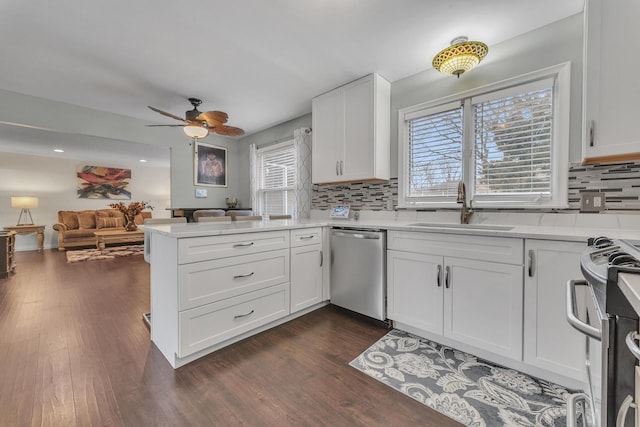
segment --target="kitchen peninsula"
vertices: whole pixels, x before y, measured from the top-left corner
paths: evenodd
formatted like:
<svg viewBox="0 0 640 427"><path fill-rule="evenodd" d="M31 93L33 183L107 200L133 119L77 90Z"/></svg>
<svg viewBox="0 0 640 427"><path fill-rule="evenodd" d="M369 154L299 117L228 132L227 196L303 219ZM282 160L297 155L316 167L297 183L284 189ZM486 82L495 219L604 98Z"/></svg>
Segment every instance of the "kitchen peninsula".
<svg viewBox="0 0 640 427"><path fill-rule="evenodd" d="M151 263L151 338L174 369L223 347L312 311L329 303L329 226L373 228L387 230L387 280L388 316L396 327L530 374L568 386L580 387L580 373L570 370L584 360L582 345L556 346L556 342L572 343L581 340L564 321L564 285L568 279L578 277L579 258L587 238L595 233L640 241L640 231L633 225L635 216L615 218L619 228L585 224L582 216L550 215L533 218L528 225L514 224L477 213L475 224L458 224L455 212L448 220L415 211L404 211L338 222L324 218L302 221L282 220L219 224L214 223L164 224L144 227L152 236L146 251ZM450 270L450 287L436 285L436 275L447 285L449 279L437 275L438 267L443 271ZM429 300L436 307L448 307L446 311L426 310ZM576 347L575 354L561 349ZM589 217L587 221L600 221L604 218Z"/></svg>

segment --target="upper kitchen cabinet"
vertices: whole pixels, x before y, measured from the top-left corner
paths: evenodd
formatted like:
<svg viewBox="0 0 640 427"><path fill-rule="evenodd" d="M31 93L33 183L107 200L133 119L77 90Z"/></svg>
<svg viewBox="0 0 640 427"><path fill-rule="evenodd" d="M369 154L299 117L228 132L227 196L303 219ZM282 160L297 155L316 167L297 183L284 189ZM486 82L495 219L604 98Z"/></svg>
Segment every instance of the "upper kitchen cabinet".
<svg viewBox="0 0 640 427"><path fill-rule="evenodd" d="M640 3L636 0L618 0L614 1L594 0L587 0L585 4L585 39L583 106L583 156L585 163L604 162L623 160L640 159L640 133L637 125L640 109L636 96L640 91L640 82L635 76L635 71L640 69L640 56L634 53L635 45L640 38Z"/></svg>
<svg viewBox="0 0 640 427"><path fill-rule="evenodd" d="M388 180L390 176L390 83L376 74L372 74L312 99L312 121L313 135L312 158L312 183L327 183L372 180Z"/></svg>

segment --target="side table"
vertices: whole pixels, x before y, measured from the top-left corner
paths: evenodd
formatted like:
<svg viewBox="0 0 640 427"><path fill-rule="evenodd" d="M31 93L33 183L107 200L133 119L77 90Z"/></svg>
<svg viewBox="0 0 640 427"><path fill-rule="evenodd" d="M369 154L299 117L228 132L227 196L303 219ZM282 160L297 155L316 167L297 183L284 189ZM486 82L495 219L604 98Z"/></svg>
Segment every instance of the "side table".
<svg viewBox="0 0 640 427"><path fill-rule="evenodd" d="M41 252L43 251L44 234L45 225L18 225L14 226L5 226L4 229L8 231L14 231L18 234L33 234L33 233L37 234L38 251Z"/></svg>

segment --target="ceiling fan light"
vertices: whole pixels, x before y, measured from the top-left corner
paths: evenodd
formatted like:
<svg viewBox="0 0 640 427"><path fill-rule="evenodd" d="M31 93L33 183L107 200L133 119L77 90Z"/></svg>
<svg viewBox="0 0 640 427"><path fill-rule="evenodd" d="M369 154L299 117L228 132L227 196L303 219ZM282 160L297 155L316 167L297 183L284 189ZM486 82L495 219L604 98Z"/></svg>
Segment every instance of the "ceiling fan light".
<svg viewBox="0 0 640 427"><path fill-rule="evenodd" d="M440 51L434 58L432 64L434 68L444 74L459 76L475 67L488 53L488 46L482 42L474 41L470 41L465 37L460 37L453 40L451 46Z"/></svg>
<svg viewBox="0 0 640 427"><path fill-rule="evenodd" d="M206 137L209 133L208 129L204 128L203 126L192 124L188 125L185 125L183 128L184 133L188 136L193 139L200 139Z"/></svg>

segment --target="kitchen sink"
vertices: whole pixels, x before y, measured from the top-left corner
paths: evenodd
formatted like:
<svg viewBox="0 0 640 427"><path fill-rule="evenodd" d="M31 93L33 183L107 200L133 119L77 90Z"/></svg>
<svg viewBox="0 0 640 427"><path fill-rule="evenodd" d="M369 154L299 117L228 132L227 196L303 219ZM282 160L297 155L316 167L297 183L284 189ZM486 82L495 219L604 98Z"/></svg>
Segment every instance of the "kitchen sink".
<svg viewBox="0 0 640 427"><path fill-rule="evenodd" d="M411 224L408 224L408 226L420 227L431 228L466 229L473 230L486 230L507 231L511 230L515 227L511 226L490 225L474 224L465 224L443 223L415 223Z"/></svg>

